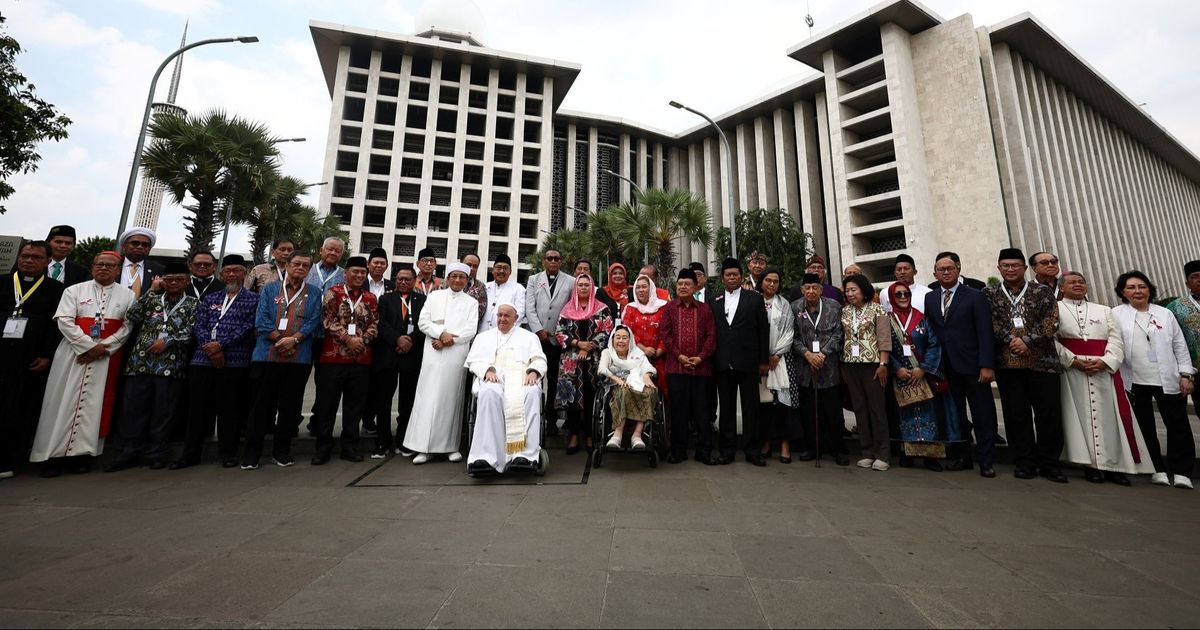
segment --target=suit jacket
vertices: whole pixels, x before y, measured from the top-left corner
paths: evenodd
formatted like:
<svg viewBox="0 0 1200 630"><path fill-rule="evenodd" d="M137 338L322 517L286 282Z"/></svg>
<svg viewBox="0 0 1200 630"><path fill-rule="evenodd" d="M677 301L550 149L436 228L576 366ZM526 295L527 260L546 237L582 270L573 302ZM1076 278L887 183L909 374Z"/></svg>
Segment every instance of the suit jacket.
<svg viewBox="0 0 1200 630"><path fill-rule="evenodd" d="M409 310L407 318L402 317L402 299L400 294L396 292L385 293L378 301L379 309L378 335L372 350L372 371L391 369L406 372L418 372L421 365L425 335L416 325L427 298L426 295L412 291L409 295ZM398 338L406 335L412 338L413 348L406 354L395 353L395 346ZM407 331L411 324L412 332Z"/></svg>
<svg viewBox="0 0 1200 630"><path fill-rule="evenodd" d="M950 372L965 375L976 375L981 368L995 368L995 350L992 337L992 317L990 305L982 292L964 284L956 289L950 306L944 317L941 309L943 289L939 285L926 295L924 314L942 344L941 370L944 374Z"/></svg>
<svg viewBox="0 0 1200 630"><path fill-rule="evenodd" d="M19 370L25 369L35 358L52 358L63 335L53 319L65 288L63 284L46 276L43 282L22 306L22 315L27 321L24 336L20 339L0 339L0 364L14 366ZM5 274L0 280L0 323L9 320L15 309L15 299L12 274ZM16 386L12 383L0 383L5 386ZM27 284L24 288L28 290L32 285ZM4 410L0 413L7 413L11 410Z"/></svg>
<svg viewBox="0 0 1200 630"><path fill-rule="evenodd" d="M525 316L528 329L535 333L545 329L552 334L555 332L560 313L574 291L575 279L565 272L560 271L552 294L547 275L544 271L530 277L526 286L526 309Z"/></svg>
<svg viewBox="0 0 1200 630"><path fill-rule="evenodd" d="M145 258L143 267L144 273L141 279L141 291L139 295L145 295L151 291L151 287L154 279L162 275L165 267L161 264ZM118 270L118 274L123 274L125 268L128 264L126 260L122 257L121 266ZM119 283L124 275L118 275L118 281Z"/></svg>
<svg viewBox="0 0 1200 630"><path fill-rule="evenodd" d="M199 300L201 300L208 295L225 290L225 284L218 277L214 275L211 282L205 287L202 293L197 294L198 289L193 277L189 276L189 281L185 293L190 296L195 297Z"/></svg>
<svg viewBox="0 0 1200 630"><path fill-rule="evenodd" d="M68 258L64 261L63 272L59 280L65 288L91 279L90 269ZM54 262L52 258L49 264L53 265Z"/></svg>
<svg viewBox="0 0 1200 630"><path fill-rule="evenodd" d="M961 279L963 284L980 291L987 287L987 283L973 278L962 276ZM932 290L937 290L940 286L938 282L934 281L926 285Z"/></svg>
<svg viewBox="0 0 1200 630"><path fill-rule="evenodd" d="M757 373L760 365L767 364L769 357L769 325L763 299L760 293L742 288L732 323L727 323L724 292L717 294L710 303L717 331L717 349L713 357L715 371L731 370Z"/></svg>

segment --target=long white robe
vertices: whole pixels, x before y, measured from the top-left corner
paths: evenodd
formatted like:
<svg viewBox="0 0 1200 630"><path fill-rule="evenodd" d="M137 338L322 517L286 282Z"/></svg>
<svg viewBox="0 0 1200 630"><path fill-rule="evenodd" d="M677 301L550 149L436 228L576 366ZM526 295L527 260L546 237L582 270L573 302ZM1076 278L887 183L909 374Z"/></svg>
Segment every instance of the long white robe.
<svg viewBox="0 0 1200 630"><path fill-rule="evenodd" d="M103 450L102 427L108 426L111 415L120 360L114 357L129 336L130 327L123 317L134 300L134 292L116 283L103 287L93 280L68 287L64 292L55 315L55 322L64 337L56 349L48 379L46 393L30 458L30 462L42 462L52 458L85 455L99 455ZM105 325L99 343L107 348L107 355L86 365L78 365L75 358L97 345L90 335L92 322L102 310Z"/></svg>
<svg viewBox="0 0 1200 630"><path fill-rule="evenodd" d="M479 314L479 302L464 292L454 292L447 288L434 291L429 294L418 321L418 327L426 336L415 400L403 444L405 448L420 453L452 453L457 451L461 432L465 383L464 362L477 329ZM444 331L456 336L454 345L436 351L432 344Z"/></svg>
<svg viewBox="0 0 1200 630"><path fill-rule="evenodd" d="M501 473L514 458L522 457L534 463L539 457L542 396L540 382L527 386L524 382L527 371L532 370L544 376L547 368L547 360L536 334L514 326L508 334L502 334L498 328L483 332L476 339L466 360L466 367L475 377L473 389L477 396L476 419L468 462L484 461ZM491 383L483 380L489 369L495 369L500 383Z"/></svg>
<svg viewBox="0 0 1200 630"><path fill-rule="evenodd" d="M486 286L487 298L487 306L480 328L480 332L496 329L496 314L499 305L505 303L512 304L517 311L518 316L515 325L520 326L524 325L526 305L526 288L511 278L501 286L494 281L488 282Z"/></svg>
<svg viewBox="0 0 1200 630"><path fill-rule="evenodd" d="M1107 306L1087 302L1064 299L1058 303L1059 323L1056 346L1060 363L1065 369L1061 376L1061 402L1065 444L1062 461L1102 470L1133 474L1154 472L1139 426L1131 417L1128 426L1123 423L1119 406L1128 408L1124 391L1118 391L1112 375L1118 371L1124 359L1124 344L1121 331ZM1065 346L1073 344L1070 340L1102 340L1108 342L1102 354L1077 354ZM1101 358L1108 370L1092 376L1070 366L1076 358ZM1135 463L1134 450L1141 461Z"/></svg>

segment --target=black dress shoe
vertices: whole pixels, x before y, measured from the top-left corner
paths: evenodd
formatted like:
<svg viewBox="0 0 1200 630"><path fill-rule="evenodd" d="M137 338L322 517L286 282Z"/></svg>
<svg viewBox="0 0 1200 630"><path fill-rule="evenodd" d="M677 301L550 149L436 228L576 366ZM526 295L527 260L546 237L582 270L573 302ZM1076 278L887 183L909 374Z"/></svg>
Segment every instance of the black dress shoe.
<svg viewBox="0 0 1200 630"><path fill-rule="evenodd" d="M782 454L779 458L779 462L782 464L788 464L792 463L792 457L788 456L784 456Z"/></svg>
<svg viewBox="0 0 1200 630"><path fill-rule="evenodd" d="M576 446L567 446L565 450L565 455L573 455L579 452L580 448L577 444Z"/></svg>
<svg viewBox="0 0 1200 630"><path fill-rule="evenodd" d="M221 464L222 468L234 468L239 466L239 461L235 458L225 459Z"/></svg>
<svg viewBox="0 0 1200 630"><path fill-rule="evenodd" d="M666 461L671 464L678 464L683 462L686 458L685 456L675 453L671 453L668 457Z"/></svg>
<svg viewBox="0 0 1200 630"><path fill-rule="evenodd" d="M1017 468L1014 472L1014 477L1020 479L1027 480L1034 479L1037 475L1036 471L1031 470L1022 468Z"/></svg>
<svg viewBox="0 0 1200 630"><path fill-rule="evenodd" d="M1098 470L1090 468L1085 468L1084 472L1085 474L1085 479L1089 482L1099 484L1103 484L1105 480L1104 475Z"/></svg>
<svg viewBox="0 0 1200 630"><path fill-rule="evenodd" d="M319 452L314 454L309 463L314 466L320 466L328 463L331 457L330 453L323 453Z"/></svg>
<svg viewBox="0 0 1200 630"><path fill-rule="evenodd" d="M816 453L811 450L802 451L795 455L795 458L799 461L805 462L814 460L816 457Z"/></svg>
<svg viewBox="0 0 1200 630"><path fill-rule="evenodd" d="M995 434L994 444L998 446L1006 446L1008 443L1006 439L1003 435Z"/></svg>
<svg viewBox="0 0 1200 630"><path fill-rule="evenodd" d="M849 465L849 455L842 453L840 453L835 456L835 461L836 465L844 467Z"/></svg>
<svg viewBox="0 0 1200 630"><path fill-rule="evenodd" d="M695 453L694 460L705 465L711 466L714 465L718 465L718 463L710 454Z"/></svg>
<svg viewBox="0 0 1200 630"><path fill-rule="evenodd" d="M42 465L39 473L39 477L44 478L56 478L61 476L63 472L63 467L56 462L54 463L47 462Z"/></svg>
<svg viewBox="0 0 1200 630"><path fill-rule="evenodd" d="M717 465L729 465L733 463L735 459L733 455L721 455L716 459Z"/></svg>
<svg viewBox="0 0 1200 630"><path fill-rule="evenodd" d="M991 479L996 477L996 473L994 467L987 466L989 467L982 467L980 471L981 476L985 478Z"/></svg>
<svg viewBox="0 0 1200 630"><path fill-rule="evenodd" d="M70 474L80 475L89 473L93 470L94 460L94 456L77 456L68 458L65 464L66 469Z"/></svg>
<svg viewBox="0 0 1200 630"><path fill-rule="evenodd" d="M1103 474L1105 480L1111 483L1122 486L1131 486L1131 482L1126 475L1118 472L1105 471Z"/></svg>
<svg viewBox="0 0 1200 630"><path fill-rule="evenodd" d="M765 467L767 464L767 456L760 454L747 454L747 461L753 465L759 467Z"/></svg>
<svg viewBox="0 0 1200 630"><path fill-rule="evenodd" d="M137 458L123 458L119 457L103 466L103 471L107 473L118 472L137 467L138 463ZM75 472L74 467L71 472Z"/></svg>
<svg viewBox="0 0 1200 630"><path fill-rule="evenodd" d="M167 468L167 462L164 460L154 460L149 463L148 468L150 470L161 470Z"/></svg>
<svg viewBox="0 0 1200 630"><path fill-rule="evenodd" d="M184 460L178 460L171 463L168 470L179 470L188 468L193 466L198 463Z"/></svg>
<svg viewBox="0 0 1200 630"><path fill-rule="evenodd" d="M934 472L941 472L945 469L939 460L933 458L926 457L923 462L925 469Z"/></svg>
<svg viewBox="0 0 1200 630"><path fill-rule="evenodd" d="M951 462L945 466L945 470L954 471L972 470L974 468L973 463L970 459L961 458Z"/></svg>
<svg viewBox="0 0 1200 630"><path fill-rule="evenodd" d="M347 461L358 463L364 461L364 456L356 450L343 450L340 455L340 459Z"/></svg>
<svg viewBox="0 0 1200 630"><path fill-rule="evenodd" d="M1068 483L1069 481L1065 474L1061 470L1055 469L1044 471L1040 475L1050 481L1057 483Z"/></svg>

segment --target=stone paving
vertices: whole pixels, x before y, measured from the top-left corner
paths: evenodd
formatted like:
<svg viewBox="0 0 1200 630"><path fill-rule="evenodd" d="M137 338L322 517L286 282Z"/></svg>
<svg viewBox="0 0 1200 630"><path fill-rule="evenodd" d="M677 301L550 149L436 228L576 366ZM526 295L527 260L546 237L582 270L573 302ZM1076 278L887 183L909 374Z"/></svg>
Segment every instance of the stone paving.
<svg viewBox="0 0 1200 630"><path fill-rule="evenodd" d="M445 461L417 467L405 459L310 467L304 454L311 442L298 447L300 464L291 469L223 470L212 464L181 471L132 470L43 480L29 474L0 482L0 627L325 627L329 626L738 627L1179 627L1200 625L1200 499L1194 492L1151 486L1144 476L1131 488L1087 484L1076 471L1069 485L1015 480L1006 465L994 481L972 473L893 468L888 473L807 463L708 467L692 462L650 470L642 457L608 456L602 469L588 470L585 455L566 456L556 447L549 476L476 481Z"/></svg>

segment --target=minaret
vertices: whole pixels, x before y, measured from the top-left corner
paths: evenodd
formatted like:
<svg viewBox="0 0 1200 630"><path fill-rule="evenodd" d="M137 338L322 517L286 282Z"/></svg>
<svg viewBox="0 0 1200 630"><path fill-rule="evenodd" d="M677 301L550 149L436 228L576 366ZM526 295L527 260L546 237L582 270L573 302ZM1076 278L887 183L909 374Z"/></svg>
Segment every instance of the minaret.
<svg viewBox="0 0 1200 630"><path fill-rule="evenodd" d="M133 225L139 227L145 227L156 231L165 191L165 185L155 179L146 179L143 175L141 188ZM163 113L169 113L179 116L186 116L186 110L175 105L181 74L183 55L180 55L176 60L173 70L168 94L166 102L155 102L152 107L152 115L156 116ZM188 23L186 22L181 40L180 47L186 45Z"/></svg>

